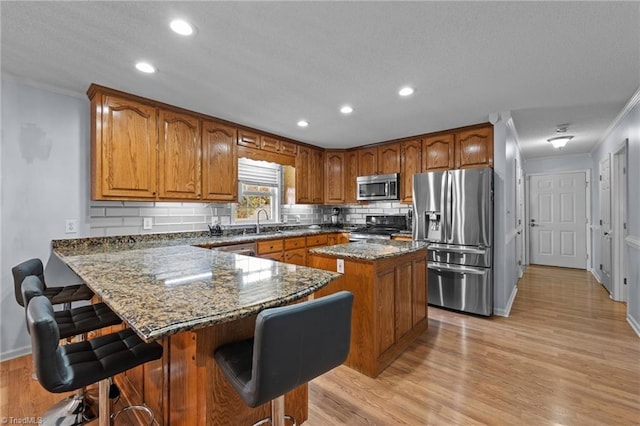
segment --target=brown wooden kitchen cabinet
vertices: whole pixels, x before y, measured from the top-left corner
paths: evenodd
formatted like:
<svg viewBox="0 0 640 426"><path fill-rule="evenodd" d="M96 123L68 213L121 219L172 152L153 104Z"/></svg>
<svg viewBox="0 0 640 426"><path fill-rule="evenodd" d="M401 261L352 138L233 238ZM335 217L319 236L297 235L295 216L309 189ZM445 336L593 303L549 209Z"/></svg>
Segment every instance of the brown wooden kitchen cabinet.
<svg viewBox="0 0 640 426"><path fill-rule="evenodd" d="M423 138L422 147L422 172L450 170L454 168L455 135L451 133L452 134L445 134Z"/></svg>
<svg viewBox="0 0 640 426"><path fill-rule="evenodd" d="M324 204L345 204L345 175L346 171L345 164L345 151L325 151L324 172L325 181L324 190Z"/></svg>
<svg viewBox="0 0 640 426"><path fill-rule="evenodd" d="M199 119L193 116L159 109L159 175L159 198L168 199L201 199L201 142L200 123Z"/></svg>
<svg viewBox="0 0 640 426"><path fill-rule="evenodd" d="M455 167L459 169L465 168L484 167L493 167L493 126L488 126L460 132L456 134L456 144Z"/></svg>
<svg viewBox="0 0 640 426"><path fill-rule="evenodd" d="M293 143L285 141L280 140L272 137L262 135L260 138L260 147L263 151L267 151L279 153L286 155L295 156L297 151L297 145Z"/></svg>
<svg viewBox="0 0 640 426"><path fill-rule="evenodd" d="M357 202L357 186L356 182L359 175L358 160L358 151L355 150L351 151L347 151L345 157L345 166L346 168L344 185L345 204L353 204Z"/></svg>
<svg viewBox="0 0 640 426"><path fill-rule="evenodd" d="M157 176L157 111L154 106L89 89L88 95L91 101L91 198L98 200L138 199L156 199L158 187Z"/></svg>
<svg viewBox="0 0 640 426"><path fill-rule="evenodd" d="M351 291L354 295L354 300L352 317L351 346L345 365L374 378L383 370L427 329L427 249L399 256L370 261L344 257L344 275L313 294L315 298L322 297L343 290ZM336 256L312 253L309 257L309 266L326 270L336 271Z"/></svg>
<svg viewBox="0 0 640 426"><path fill-rule="evenodd" d="M379 174L400 173L400 143L389 143L375 147L358 149L358 172L360 176L366 176Z"/></svg>
<svg viewBox="0 0 640 426"><path fill-rule="evenodd" d="M213 121L202 121L202 200L237 202L237 193L238 187L237 178L236 129Z"/></svg>
<svg viewBox="0 0 640 426"><path fill-rule="evenodd" d="M400 190L401 194L400 199L401 202L410 204L412 203L413 175L421 172L421 164L422 142L419 138L414 140L404 141L401 144L401 155Z"/></svg>
<svg viewBox="0 0 640 426"><path fill-rule="evenodd" d="M296 167L296 203L303 204L322 204L324 197L324 178L323 151L305 146L299 146L295 161Z"/></svg>
<svg viewBox="0 0 640 426"><path fill-rule="evenodd" d="M256 133L245 130L239 130L237 136L237 143L238 145L256 149L260 148L260 136Z"/></svg>

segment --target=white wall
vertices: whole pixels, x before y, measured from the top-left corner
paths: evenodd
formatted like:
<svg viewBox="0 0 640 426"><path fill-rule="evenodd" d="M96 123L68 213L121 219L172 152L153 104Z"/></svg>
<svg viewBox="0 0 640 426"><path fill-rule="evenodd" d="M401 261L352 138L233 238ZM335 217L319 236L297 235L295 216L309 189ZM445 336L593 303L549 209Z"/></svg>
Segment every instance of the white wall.
<svg viewBox="0 0 640 426"><path fill-rule="evenodd" d="M525 160L523 167L525 174L551 173L592 169L593 159L589 154L583 154L579 155L560 156L540 158ZM594 176L593 171L592 172L592 176Z"/></svg>
<svg viewBox="0 0 640 426"><path fill-rule="evenodd" d="M624 140L628 138L628 216L627 256L629 268L628 285L627 319L639 336L640 334L640 214L640 190L638 190L638 182L640 182L640 88L628 105L628 112L606 137L593 153L592 164L593 169L597 171L601 160L611 153L617 151ZM592 185L592 213L593 223L599 223L599 194L597 185ZM600 247L600 239L595 237L593 241L594 251L594 259L599 259Z"/></svg>
<svg viewBox="0 0 640 426"><path fill-rule="evenodd" d="M50 240L88 236L89 176L90 109L88 99L58 94L3 79L1 98L2 106L1 177L0 292L0 359L18 356L31 350L26 329L23 309L15 301L11 267L32 257L40 257L46 265L46 279L49 284L75 283L79 280L57 259L48 260L50 256ZM65 219L78 219L79 234L65 234Z"/></svg>

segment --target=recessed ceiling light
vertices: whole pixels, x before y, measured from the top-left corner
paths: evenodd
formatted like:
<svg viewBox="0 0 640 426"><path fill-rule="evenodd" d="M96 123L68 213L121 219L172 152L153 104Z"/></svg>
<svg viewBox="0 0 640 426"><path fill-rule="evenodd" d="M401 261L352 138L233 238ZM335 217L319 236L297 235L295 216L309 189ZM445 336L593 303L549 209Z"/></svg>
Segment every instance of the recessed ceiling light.
<svg viewBox="0 0 640 426"><path fill-rule="evenodd" d="M154 73L157 71L155 67L150 64L146 62L139 62L134 66L140 71L146 73Z"/></svg>
<svg viewBox="0 0 640 426"><path fill-rule="evenodd" d="M404 97L412 95L415 91L412 87L404 86L406 87L401 88L398 93L399 95Z"/></svg>
<svg viewBox="0 0 640 426"><path fill-rule="evenodd" d="M300 127L305 127L309 126L309 122L305 120L301 120L297 122L297 125Z"/></svg>
<svg viewBox="0 0 640 426"><path fill-rule="evenodd" d="M178 34L185 36L192 35L194 30L191 24L184 20L180 19L175 19L170 22L170 28Z"/></svg>
<svg viewBox="0 0 640 426"><path fill-rule="evenodd" d="M352 107L348 105L345 105L341 107L340 112L343 114L349 114L353 112L353 108Z"/></svg>

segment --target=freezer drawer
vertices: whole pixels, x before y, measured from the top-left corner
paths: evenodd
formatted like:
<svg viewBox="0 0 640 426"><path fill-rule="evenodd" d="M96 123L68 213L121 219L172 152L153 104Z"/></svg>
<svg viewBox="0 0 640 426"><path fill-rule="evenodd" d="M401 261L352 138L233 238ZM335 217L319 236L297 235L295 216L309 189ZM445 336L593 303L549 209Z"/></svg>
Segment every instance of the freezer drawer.
<svg viewBox="0 0 640 426"><path fill-rule="evenodd" d="M491 269L466 266L452 265L435 262L430 262L428 266L428 303L433 305L486 316L492 315L493 305L492 278Z"/></svg>
<svg viewBox="0 0 640 426"><path fill-rule="evenodd" d="M428 247L428 261L449 264L476 266L486 268L491 268L491 248L487 247L467 246L443 244L430 244Z"/></svg>

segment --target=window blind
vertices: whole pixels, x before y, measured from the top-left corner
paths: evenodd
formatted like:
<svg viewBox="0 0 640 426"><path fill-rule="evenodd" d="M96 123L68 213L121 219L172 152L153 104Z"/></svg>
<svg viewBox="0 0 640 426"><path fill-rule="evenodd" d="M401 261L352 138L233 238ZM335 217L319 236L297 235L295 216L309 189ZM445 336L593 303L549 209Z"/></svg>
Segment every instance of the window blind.
<svg viewBox="0 0 640 426"><path fill-rule="evenodd" d="M280 170L280 166L276 164L260 161L256 161L244 158L238 158L238 180L244 183L271 186L277 186L279 182Z"/></svg>

